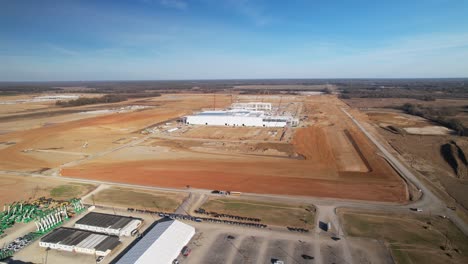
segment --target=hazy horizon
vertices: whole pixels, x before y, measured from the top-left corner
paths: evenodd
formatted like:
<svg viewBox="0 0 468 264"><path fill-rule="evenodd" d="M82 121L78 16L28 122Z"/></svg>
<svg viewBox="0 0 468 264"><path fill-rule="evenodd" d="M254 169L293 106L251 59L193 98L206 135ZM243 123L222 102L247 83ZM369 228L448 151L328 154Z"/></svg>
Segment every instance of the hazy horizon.
<svg viewBox="0 0 468 264"><path fill-rule="evenodd" d="M1 81L0 79L0 84L4 83L65 83L108 82L178 82L191 81L195 82L208 81L331 81L338 80L336 81L357 80L370 80L383 81L390 80L388 81L409 80L464 80L468 81L468 77L432 77L422 78L418 77L398 78L399 77L391 78L361 78L355 77L357 78L241 78L219 79L152 79L154 80L146 79L127 79L93 80L58 80L54 81L50 80L36 81L38 80L20 81ZM275 85L273 84L266 84L269 85Z"/></svg>

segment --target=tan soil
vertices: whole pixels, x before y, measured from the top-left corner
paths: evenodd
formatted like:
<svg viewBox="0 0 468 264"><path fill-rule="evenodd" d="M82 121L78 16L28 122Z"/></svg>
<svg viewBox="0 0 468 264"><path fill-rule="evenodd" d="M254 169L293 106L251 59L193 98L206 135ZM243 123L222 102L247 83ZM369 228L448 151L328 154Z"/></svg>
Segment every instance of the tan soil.
<svg viewBox="0 0 468 264"><path fill-rule="evenodd" d="M311 116L316 112L323 111L324 115L313 125L306 128L298 128L292 142L295 151L304 156L306 160L299 160L279 158L253 157L230 155L225 156L205 153L192 153L186 148L181 147L180 142L175 143L179 159L171 155L155 155L152 160L149 156L145 160L112 162L112 155L75 167L62 169L62 175L147 185L182 188L188 185L198 188L231 190L235 191L320 196L371 200L394 201L404 201L406 197L404 184L383 159L375 153L375 148L360 131L356 129L338 108L344 106L334 97L321 96L307 99L305 103L312 112L307 114ZM346 129L359 147L357 151L343 134ZM359 152L365 157L365 161L360 157ZM366 164L370 165L371 171L367 168ZM345 154L339 156L340 150ZM175 147L168 144L164 146Z"/></svg>
<svg viewBox="0 0 468 264"><path fill-rule="evenodd" d="M50 197L50 193L53 188L59 187L67 184L67 182L51 179L43 180L45 179L26 177L16 176L0 174L0 205L3 206L4 204L11 203L15 201L25 201L31 198L32 199L38 198L43 196ZM80 193L76 196L80 197L90 191L94 187L88 184L86 185L82 185L74 183L69 183L75 186L79 186L78 193Z"/></svg>
<svg viewBox="0 0 468 264"><path fill-rule="evenodd" d="M281 104L282 111L300 111L302 115L308 116L300 128L288 129L286 135L293 139L277 145L279 133L272 140L264 143L273 145L254 145L263 142L270 129L248 129L223 133L214 128L192 129L193 133L173 138L154 138L135 146L129 146L71 167L64 167L61 175L83 178L156 186L184 188L188 185L196 188L229 190L246 192L303 195L398 202L406 200L405 185L399 177L380 156L376 155L376 149L340 109L344 104L333 96L266 96L264 102L271 99L277 106ZM92 155L113 149L144 136L138 131L162 122L213 106L213 95L197 94L174 94L143 100L147 104L156 107L139 111L98 116L8 134L0 135L0 142L16 142L0 147L0 170L37 171L46 168L55 168L71 160L79 160L81 154ZM239 151L230 151L236 146L217 145L218 138L210 138L217 134L240 143ZM228 106L231 101L230 95L220 95L216 98L218 107ZM302 155L305 159L287 157L296 153ZM246 97L238 96L240 101L253 100ZM249 139L243 139L238 133L246 133ZM56 152L37 152L36 149L58 151ZM132 101L114 105L133 105ZM246 140L259 140L243 145Z"/></svg>

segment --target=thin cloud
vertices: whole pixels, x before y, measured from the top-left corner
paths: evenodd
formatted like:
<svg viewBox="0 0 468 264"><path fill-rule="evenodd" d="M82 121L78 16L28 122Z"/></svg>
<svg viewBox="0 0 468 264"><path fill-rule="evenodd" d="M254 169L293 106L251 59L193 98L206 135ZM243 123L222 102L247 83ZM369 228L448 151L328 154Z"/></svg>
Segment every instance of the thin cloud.
<svg viewBox="0 0 468 264"><path fill-rule="evenodd" d="M252 21L258 26L264 26L270 24L272 19L264 13L263 9L252 1L250 0L230 0L228 1L231 7L238 13L246 17Z"/></svg>
<svg viewBox="0 0 468 264"><path fill-rule="evenodd" d="M59 53L63 55L74 56L79 56L81 55L80 52L70 49L59 46L54 44L48 43L45 45L51 50L55 52Z"/></svg>
<svg viewBox="0 0 468 264"><path fill-rule="evenodd" d="M431 54L444 50L448 50L468 47L468 33L460 33L458 34L454 33L452 34L429 34L409 37L396 39L393 42L397 44L394 44L377 48L358 54L357 55L379 59L392 59L398 56L417 56Z"/></svg>
<svg viewBox="0 0 468 264"><path fill-rule="evenodd" d="M188 5L187 3L181 0L160 0L159 3L164 6L169 8L173 8L181 10L183 10L187 9Z"/></svg>
<svg viewBox="0 0 468 264"><path fill-rule="evenodd" d="M376 77L374 78L391 77L399 78L406 77L465 77L468 58L468 33L450 33L446 34L436 33L433 34L426 34L389 39L390 44L379 46L372 48L350 50L348 54L344 55L343 54L321 58L311 62L302 61L297 72L304 71L303 69L315 69L316 76L331 77L336 77L336 73L340 73L341 77Z"/></svg>

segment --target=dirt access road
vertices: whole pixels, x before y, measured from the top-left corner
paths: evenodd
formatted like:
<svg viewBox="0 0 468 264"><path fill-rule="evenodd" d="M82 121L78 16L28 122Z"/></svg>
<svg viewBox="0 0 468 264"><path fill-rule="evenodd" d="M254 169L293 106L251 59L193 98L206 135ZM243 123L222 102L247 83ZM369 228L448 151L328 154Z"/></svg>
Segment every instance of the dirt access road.
<svg viewBox="0 0 468 264"><path fill-rule="evenodd" d="M392 166L397 170L400 175L412 183L419 188L423 194L422 198L412 205L429 210L433 212L438 212L444 215L449 216L452 221L461 229L463 233L468 234L468 227L460 217L453 211L447 208L446 204L438 197L428 188L405 166L395 157L381 144L350 114L344 109L342 109L361 130L378 148Z"/></svg>

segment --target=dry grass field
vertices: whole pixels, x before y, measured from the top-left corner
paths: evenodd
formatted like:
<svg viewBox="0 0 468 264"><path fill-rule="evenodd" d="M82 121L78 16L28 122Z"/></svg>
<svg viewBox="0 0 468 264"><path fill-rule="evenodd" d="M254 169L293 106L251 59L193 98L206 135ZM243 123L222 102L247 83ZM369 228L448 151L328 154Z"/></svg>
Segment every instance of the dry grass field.
<svg viewBox="0 0 468 264"><path fill-rule="evenodd" d="M297 227L309 229L314 228L314 220L315 214L314 207L310 205L300 204L291 204L267 202L253 200L237 199L214 198L209 200L200 207L204 209L208 212L213 212L233 215L247 217L258 218L262 220L261 223L271 225Z"/></svg>
<svg viewBox="0 0 468 264"><path fill-rule="evenodd" d="M164 192L148 191L137 190L125 188L109 187L91 195L84 201L91 204L108 206L125 207L135 208L139 209L160 211L167 212L174 212L182 202L186 195L177 193Z"/></svg>
<svg viewBox="0 0 468 264"><path fill-rule="evenodd" d="M183 188L189 185L196 188L228 190L246 192L303 195L397 202L404 202L407 198L405 184L383 159L376 154L376 149L340 109L347 106L334 96L302 96L256 95L236 96L235 101L258 101L271 102L276 106L282 106L277 112L290 112L303 120L299 127L286 129L185 126L176 123L174 119L193 112L213 107L213 94L169 94L158 97L135 101L129 101L101 106L107 108L137 105L144 105L150 108L120 113L108 113L68 122L59 122L44 126L0 135L0 154L3 158L0 162L0 170L32 171L50 173L49 169L55 169L65 176L155 186ZM216 95L217 108L228 106L234 98L228 95ZM172 134L166 131L171 126L181 128ZM145 128L152 128L154 133L142 134ZM28 121L17 119L19 123Z"/></svg>
<svg viewBox="0 0 468 264"><path fill-rule="evenodd" d="M35 199L43 196L66 200L76 197L81 197L95 188L95 186L89 184L69 183L62 181L51 179L46 180L39 178L35 178L15 176L0 174L0 204L11 203L15 201L25 201L29 199Z"/></svg>
<svg viewBox="0 0 468 264"><path fill-rule="evenodd" d="M406 214L397 214L373 212L362 212L347 210L340 210L339 214L344 222L344 227L345 231L349 236L369 238L383 240L391 251L396 263L466 263L468 260L468 238L454 225L448 219L444 219L437 216L417 216Z"/></svg>

